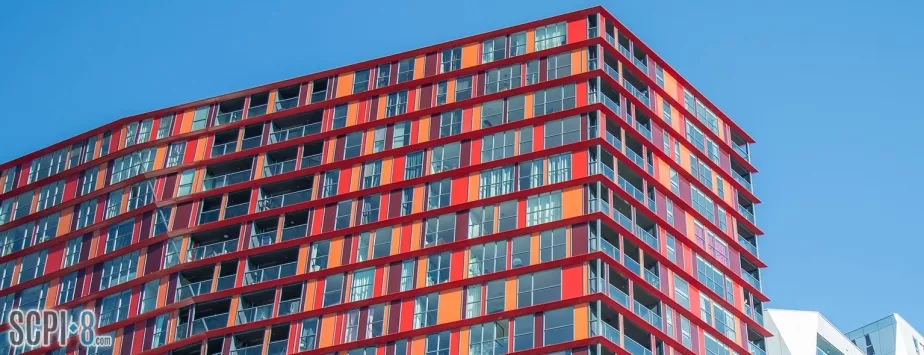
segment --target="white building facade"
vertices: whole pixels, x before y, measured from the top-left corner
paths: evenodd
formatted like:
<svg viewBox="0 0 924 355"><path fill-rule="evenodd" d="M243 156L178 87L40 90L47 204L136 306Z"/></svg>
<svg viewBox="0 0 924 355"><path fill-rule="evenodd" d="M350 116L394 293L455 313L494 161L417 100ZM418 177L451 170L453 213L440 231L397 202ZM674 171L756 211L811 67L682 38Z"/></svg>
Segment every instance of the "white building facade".
<svg viewBox="0 0 924 355"><path fill-rule="evenodd" d="M768 309L765 313L765 327L773 333L773 337L766 338L765 345L766 355L870 355L863 352L819 312L792 310ZM877 353L876 355L885 355Z"/></svg>
<svg viewBox="0 0 924 355"><path fill-rule="evenodd" d="M845 334L862 352L862 355L924 355L924 337L898 314L893 314Z"/></svg>

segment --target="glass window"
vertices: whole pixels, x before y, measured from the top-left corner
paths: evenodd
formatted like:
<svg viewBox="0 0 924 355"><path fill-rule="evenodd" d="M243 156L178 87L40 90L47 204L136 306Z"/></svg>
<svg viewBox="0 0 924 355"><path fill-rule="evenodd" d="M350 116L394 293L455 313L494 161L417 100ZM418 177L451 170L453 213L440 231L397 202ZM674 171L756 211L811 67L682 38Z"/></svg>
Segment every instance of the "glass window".
<svg viewBox="0 0 924 355"><path fill-rule="evenodd" d="M125 319L128 314L128 310L131 294L131 290L125 290L125 291L108 296L102 299L100 313L98 320L99 326L107 325Z"/></svg>
<svg viewBox="0 0 924 355"><path fill-rule="evenodd" d="M556 268L518 276L517 285L517 308L561 300L561 269Z"/></svg>
<svg viewBox="0 0 924 355"><path fill-rule="evenodd" d="M339 304L342 300L343 282L344 276L341 274L334 274L325 278L325 282L323 300L323 307Z"/></svg>
<svg viewBox="0 0 924 355"><path fill-rule="evenodd" d="M345 127L347 119L348 111L348 104L344 104L340 105L334 106L334 110L332 122L332 129L336 129Z"/></svg>
<svg viewBox="0 0 924 355"><path fill-rule="evenodd" d="M65 255L63 263L63 267L68 267L74 265L79 261L83 243L83 237L81 236L79 237L75 237L69 240L68 240L65 252Z"/></svg>
<svg viewBox="0 0 924 355"><path fill-rule="evenodd" d="M448 206L450 201L451 179L447 178L439 181L428 183L427 186L428 193L427 208L429 210Z"/></svg>
<svg viewBox="0 0 924 355"><path fill-rule="evenodd" d="M535 33L535 50L538 51L563 45L566 41L566 22L563 22L536 28Z"/></svg>
<svg viewBox="0 0 924 355"><path fill-rule="evenodd" d="M506 38L503 36L487 40L482 43L482 63L488 63L493 61L500 60L505 58L506 48Z"/></svg>
<svg viewBox="0 0 924 355"><path fill-rule="evenodd" d="M30 214L32 201L34 195L34 191L28 191L17 196L16 207L14 211L14 219L20 218Z"/></svg>
<svg viewBox="0 0 924 355"><path fill-rule="evenodd" d="M527 126L520 129L519 142L520 140L519 150L519 154L526 154L532 152L533 144L533 126Z"/></svg>
<svg viewBox="0 0 924 355"><path fill-rule="evenodd" d="M100 291L108 288L134 279L137 274L137 266L139 255L139 250L131 253L125 254L106 261L103 265L102 270L102 275L100 283Z"/></svg>
<svg viewBox="0 0 924 355"><path fill-rule="evenodd" d="M506 122L513 122L521 120L524 118L524 104L525 100L524 95L519 95L507 98L506 103L507 103L506 112Z"/></svg>
<svg viewBox="0 0 924 355"><path fill-rule="evenodd" d="M321 197L329 197L334 196L337 192L340 172L339 169L333 169L323 173L323 179L322 184Z"/></svg>
<svg viewBox="0 0 924 355"><path fill-rule="evenodd" d="M414 76L414 61L413 57L408 59L405 59L398 62L398 66L397 83L400 83L412 80Z"/></svg>
<svg viewBox="0 0 924 355"><path fill-rule="evenodd" d="M183 156L185 152L185 140L180 142L175 142L170 144L168 148L167 156L166 161L166 167L171 167L179 165L182 163Z"/></svg>
<svg viewBox="0 0 924 355"><path fill-rule="evenodd" d="M526 53L526 32L522 32L510 35L509 49L509 56L514 56L521 55Z"/></svg>
<svg viewBox="0 0 924 355"><path fill-rule="evenodd" d="M528 350L533 348L534 334L535 323L534 316L530 314L530 315L521 316L514 319L514 323L513 350L515 351Z"/></svg>
<svg viewBox="0 0 924 355"><path fill-rule="evenodd" d="M485 310L485 314L491 314L504 311L505 297L505 279L500 279L498 280L493 280L488 282L486 286Z"/></svg>
<svg viewBox="0 0 924 355"><path fill-rule="evenodd" d="M689 287L687 282L677 274L674 274L674 298L679 304L685 308L689 309Z"/></svg>
<svg viewBox="0 0 924 355"><path fill-rule="evenodd" d="M328 257L330 244L330 240L321 240L311 244L310 265L309 271L316 271L324 269L327 267Z"/></svg>
<svg viewBox="0 0 924 355"><path fill-rule="evenodd" d="M436 89L436 93L435 104L437 105L441 105L445 104L447 99L448 83L447 81L442 81L437 83Z"/></svg>
<svg viewBox="0 0 924 355"><path fill-rule="evenodd" d="M559 228L557 229L544 231L540 233L540 261L543 262L561 259L566 256L566 233L564 228Z"/></svg>
<svg viewBox="0 0 924 355"><path fill-rule="evenodd" d="M450 339L450 332L449 330L438 333L427 334L426 349L426 355L449 355Z"/></svg>
<svg viewBox="0 0 924 355"><path fill-rule="evenodd" d="M381 178L382 160L375 160L377 161L367 162L363 164L363 173L362 188L364 189L379 186Z"/></svg>
<svg viewBox="0 0 924 355"><path fill-rule="evenodd" d="M347 201L342 201L337 204L336 210L335 229L341 229L349 227L350 225L352 205L352 200L345 200Z"/></svg>
<svg viewBox="0 0 924 355"><path fill-rule="evenodd" d="M427 326L436 325L439 302L439 292L436 292L425 295L417 296L415 299L414 315L413 322L413 328L418 329Z"/></svg>
<svg viewBox="0 0 924 355"><path fill-rule="evenodd" d="M362 140L363 136L363 132L355 132L346 135L345 140L344 156L342 157L345 159L356 157L361 154Z"/></svg>
<svg viewBox="0 0 924 355"><path fill-rule="evenodd" d="M550 222L561 219L561 190L555 191L527 197L527 211L526 220L527 226Z"/></svg>
<svg viewBox="0 0 924 355"><path fill-rule="evenodd" d="M549 121L545 123L544 134L544 148L550 148L555 147L575 142L580 141L580 116L574 116L558 120Z"/></svg>
<svg viewBox="0 0 924 355"><path fill-rule="evenodd" d="M511 254L511 268L521 267L530 265L530 236L519 236L512 239Z"/></svg>
<svg viewBox="0 0 924 355"><path fill-rule="evenodd" d="M367 268L369 269L358 270L353 273L352 283L350 293L350 301L357 301L366 299L372 297L373 280L375 272L375 268Z"/></svg>
<svg viewBox="0 0 924 355"><path fill-rule="evenodd" d="M139 309L139 313L144 313L153 310L156 306L157 299L158 293L158 289L160 284L159 280L154 280L149 282L145 283L142 289L142 295L140 304Z"/></svg>
<svg viewBox="0 0 924 355"><path fill-rule="evenodd" d="M513 190L513 166L505 166L480 172L479 191L479 197L480 199L511 193Z"/></svg>
<svg viewBox="0 0 924 355"><path fill-rule="evenodd" d="M569 52L564 53L548 57L547 64L547 80L553 80L553 79L565 77L571 74L571 53Z"/></svg>
<svg viewBox="0 0 924 355"><path fill-rule="evenodd" d="M549 184L554 183L568 181L571 179L571 152L555 155L549 157Z"/></svg>
<svg viewBox="0 0 924 355"><path fill-rule="evenodd" d="M425 224L425 230L424 247L435 245L448 243L454 241L456 215L452 213L426 219Z"/></svg>
<svg viewBox="0 0 924 355"><path fill-rule="evenodd" d="M450 261L451 263L450 256L451 255L448 251L442 253L432 254L427 257L427 263L426 286L429 286L449 281Z"/></svg>
<svg viewBox="0 0 924 355"><path fill-rule="evenodd" d="M203 106L195 109L194 117L192 122L191 131L193 131L205 128L208 117L209 106Z"/></svg>
<svg viewBox="0 0 924 355"><path fill-rule="evenodd" d="M485 94L489 94L497 92L520 87L521 81L521 76L520 65L517 64L502 68L487 70L485 78Z"/></svg>
<svg viewBox="0 0 924 355"><path fill-rule="evenodd" d="M379 214L380 208L380 194L374 194L376 195L367 196L362 198L361 224L372 223L378 221Z"/></svg>
<svg viewBox="0 0 924 355"><path fill-rule="evenodd" d="M455 96L455 101L458 101L471 98L472 96L472 76L465 76L456 79Z"/></svg>
<svg viewBox="0 0 924 355"><path fill-rule="evenodd" d="M401 266L401 270L400 291L406 291L414 288L414 278L415 260L404 260Z"/></svg>
<svg viewBox="0 0 924 355"><path fill-rule="evenodd" d="M373 258L385 257L390 255L391 247L392 227L386 227L375 230L373 246Z"/></svg>
<svg viewBox="0 0 924 355"><path fill-rule="evenodd" d="M65 180L59 180L61 181L52 182L41 187L37 205L36 211L40 211L44 209L52 207L58 204L62 201L65 182Z"/></svg>
<svg viewBox="0 0 924 355"><path fill-rule="evenodd" d="M489 206L476 207L469 210L468 214L469 218L468 238L475 238L493 233L494 219L494 205Z"/></svg>
<svg viewBox="0 0 924 355"><path fill-rule="evenodd" d="M402 189L402 196L400 216L404 216L408 215L412 213L413 203L413 187L407 187Z"/></svg>
<svg viewBox="0 0 924 355"><path fill-rule="evenodd" d="M568 84L559 87L555 87L539 91L535 93L534 115L537 116L570 109L575 107L575 84Z"/></svg>
<svg viewBox="0 0 924 355"><path fill-rule="evenodd" d="M506 270L506 247L507 243L505 239L499 241L476 245L472 246L469 251L468 276L472 277Z"/></svg>
<svg viewBox="0 0 924 355"><path fill-rule="evenodd" d="M364 69L355 72L354 77L352 93L354 94L362 92L368 90L370 77L370 69Z"/></svg>
<svg viewBox="0 0 924 355"><path fill-rule="evenodd" d="M481 306L482 288L480 284L476 284L464 287L466 304L465 307L465 319L481 316Z"/></svg>
<svg viewBox="0 0 924 355"><path fill-rule="evenodd" d="M526 82L525 80L526 85L534 84L539 82L539 60L533 60L528 62L527 61L526 70Z"/></svg>
<svg viewBox="0 0 924 355"><path fill-rule="evenodd" d="M47 250L41 250L41 251L30 254L23 257L21 263L21 268L19 274L19 284L33 279L43 274L47 257Z"/></svg>
<svg viewBox="0 0 924 355"><path fill-rule="evenodd" d="M499 206L498 221L498 232L502 232L512 230L517 227L517 201L514 200L502 202Z"/></svg>
<svg viewBox="0 0 924 355"><path fill-rule="evenodd" d="M440 117L440 122L439 137L445 137L461 133L462 123L462 110L460 109L442 113Z"/></svg>
<svg viewBox="0 0 924 355"><path fill-rule="evenodd" d="M410 144L411 130L411 123L408 121L403 121L395 124L393 128L392 148L399 148Z"/></svg>
<svg viewBox="0 0 924 355"><path fill-rule="evenodd" d="M81 180L80 194L78 195L82 196L93 192L96 188L98 172L98 166L94 166L87 169L81 173L80 182Z"/></svg>
<svg viewBox="0 0 924 355"><path fill-rule="evenodd" d="M480 324L472 325L470 330L469 349L468 354L493 355L507 354L508 344L507 336L508 332L508 320L499 320L497 321Z"/></svg>
<svg viewBox="0 0 924 355"><path fill-rule="evenodd" d="M390 77L390 63L386 63L378 66L376 72L377 72L376 81L376 88L380 88L389 85Z"/></svg>
<svg viewBox="0 0 924 355"><path fill-rule="evenodd" d="M406 180L418 177L423 175L422 171L423 159L423 151L415 151L407 154L405 161L405 168L404 179ZM436 147L434 150L434 156L436 151ZM444 151L440 150L440 154Z"/></svg>
<svg viewBox="0 0 924 355"><path fill-rule="evenodd" d="M433 174L458 168L460 163L460 142L454 142L432 148L431 164L431 174Z"/></svg>
<svg viewBox="0 0 924 355"><path fill-rule="evenodd" d="M406 113L407 105L407 90L402 91L388 94L385 115L385 117L390 117Z"/></svg>
<svg viewBox="0 0 924 355"><path fill-rule="evenodd" d="M485 128L497 125L503 123L504 103L504 99L487 102L482 104L481 119L481 124L482 128Z"/></svg>
<svg viewBox="0 0 924 355"><path fill-rule="evenodd" d="M574 309L569 307L545 312L543 319L544 323L543 336L544 345L551 345L573 340L574 326Z"/></svg>
<svg viewBox="0 0 924 355"><path fill-rule="evenodd" d="M117 158L113 161L112 170L112 175L110 181L110 185L152 170L155 156L156 148L150 148L133 152Z"/></svg>
<svg viewBox="0 0 924 355"><path fill-rule="evenodd" d="M60 290L57 304L61 305L74 299L76 293L78 272L73 272L62 277L60 281Z"/></svg>
<svg viewBox="0 0 924 355"><path fill-rule="evenodd" d="M105 254L126 246L131 242L134 223L135 222L134 218L131 218L114 225L110 226L107 234L105 248Z"/></svg>
<svg viewBox="0 0 924 355"><path fill-rule="evenodd" d="M461 68L462 47L457 47L449 49L443 50L441 54L441 68L440 72L443 73L459 69Z"/></svg>
<svg viewBox="0 0 924 355"><path fill-rule="evenodd" d="M181 174L177 193L178 197L187 195L191 193L193 182L193 178L195 173L195 169L184 170ZM111 217L107 215L107 218ZM110 197L112 196L110 193Z"/></svg>

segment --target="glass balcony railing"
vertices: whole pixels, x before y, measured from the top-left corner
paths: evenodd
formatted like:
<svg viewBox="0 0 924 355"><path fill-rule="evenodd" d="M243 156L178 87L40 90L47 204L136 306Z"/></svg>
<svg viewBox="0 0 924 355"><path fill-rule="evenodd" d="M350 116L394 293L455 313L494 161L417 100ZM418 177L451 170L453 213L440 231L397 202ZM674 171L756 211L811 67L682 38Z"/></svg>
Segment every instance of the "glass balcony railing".
<svg viewBox="0 0 924 355"><path fill-rule="evenodd" d="M656 250L659 250L658 238L651 233L641 227L636 226L635 231L638 236L647 244Z"/></svg>
<svg viewBox="0 0 924 355"><path fill-rule="evenodd" d="M230 350L229 355L262 355L262 343L257 345Z"/></svg>
<svg viewBox="0 0 924 355"><path fill-rule="evenodd" d="M644 194L637 188L621 176L618 176L617 184L625 191L638 201L643 202L644 200Z"/></svg>
<svg viewBox="0 0 924 355"><path fill-rule="evenodd" d="M248 118L260 116L266 114L267 109L268 105L266 104L261 104L263 105L259 105L248 108L248 112L247 114Z"/></svg>
<svg viewBox="0 0 924 355"><path fill-rule="evenodd" d="M758 311L749 305L747 303L745 306L745 313L763 327L763 316L761 312L762 311Z"/></svg>
<svg viewBox="0 0 924 355"><path fill-rule="evenodd" d="M651 130L637 121L636 122L635 127L647 140L652 141L652 135Z"/></svg>
<svg viewBox="0 0 924 355"><path fill-rule="evenodd" d="M209 293L211 291L212 279L192 283L185 285L177 287L176 300L174 301L179 301L191 297Z"/></svg>
<svg viewBox="0 0 924 355"><path fill-rule="evenodd" d="M624 336L623 341L624 339L623 346L630 354L635 355L652 355L651 350L647 347L643 346L628 336Z"/></svg>
<svg viewBox="0 0 924 355"><path fill-rule="evenodd" d="M642 168L644 168L644 161L642 157L637 153L631 149L627 148L626 150L625 148L625 155L637 165Z"/></svg>
<svg viewBox="0 0 924 355"><path fill-rule="evenodd" d="M280 341L269 342L267 349L267 355L282 355L286 354L287 348L287 340L278 340Z"/></svg>
<svg viewBox="0 0 924 355"><path fill-rule="evenodd" d="M292 159L290 160L278 162L271 164L266 165L263 170L263 177L268 177L281 174L295 170L296 163L296 159Z"/></svg>
<svg viewBox="0 0 924 355"><path fill-rule="evenodd" d="M644 61L634 56L631 58L633 59L633 63L647 75L648 71L647 61Z"/></svg>
<svg viewBox="0 0 924 355"><path fill-rule="evenodd" d="M738 238L739 244L743 246L743 247L754 255L759 256L757 246L749 241L743 237L739 235Z"/></svg>
<svg viewBox="0 0 924 355"><path fill-rule="evenodd" d="M734 179L744 186L747 190L752 191L753 191L753 189L751 183L745 178L737 173L736 171L732 169L731 171L731 175L732 175Z"/></svg>
<svg viewBox="0 0 924 355"><path fill-rule="evenodd" d="M290 128L270 133L270 139L269 143L276 143L285 141L305 136L312 134L319 133L321 129L321 124L318 122Z"/></svg>
<svg viewBox="0 0 924 355"><path fill-rule="evenodd" d="M607 283L607 290L606 294L618 303L628 308L628 295L623 291L614 285Z"/></svg>
<svg viewBox="0 0 924 355"><path fill-rule="evenodd" d="M590 251L602 251L611 257L618 262L620 261L619 254L620 256L619 249L612 244L608 241L604 239L600 238L591 238L590 241Z"/></svg>
<svg viewBox="0 0 924 355"><path fill-rule="evenodd" d="M322 157L322 153L302 157L301 166L301 168L306 168L316 166L321 164Z"/></svg>
<svg viewBox="0 0 924 355"><path fill-rule="evenodd" d="M251 175L251 169L245 170L214 177L209 177L203 180L203 190L209 190L238 183L244 182L249 180Z"/></svg>
<svg viewBox="0 0 924 355"><path fill-rule="evenodd" d="M232 153L236 151L237 141L231 141L233 142L222 143L224 144L213 145L211 150L210 157L216 157Z"/></svg>
<svg viewBox="0 0 924 355"><path fill-rule="evenodd" d="M202 211L199 216L198 224L203 224L213 222L218 220L220 215L220 208L215 209L207 211Z"/></svg>
<svg viewBox="0 0 924 355"><path fill-rule="evenodd" d="M647 93L644 93L626 80L624 78L623 82L623 86L634 96L644 103L646 106L650 106L649 99Z"/></svg>
<svg viewBox="0 0 924 355"><path fill-rule="evenodd" d="M307 235L308 225L306 224L299 224L301 225L290 226L283 229L281 235L281 240L284 241L296 238L305 236Z"/></svg>
<svg viewBox="0 0 924 355"><path fill-rule="evenodd" d="M605 34L606 40L607 42L612 45L615 46L617 45L614 36L608 33Z"/></svg>
<svg viewBox="0 0 924 355"><path fill-rule="evenodd" d="M191 331L191 335L193 335L207 331L215 329L223 328L227 326L229 314L227 313L222 313L197 319L192 321Z"/></svg>
<svg viewBox="0 0 924 355"><path fill-rule="evenodd" d="M264 211L269 209L278 208L302 202L308 201L311 197L311 189L306 189L304 190L296 191L276 196L272 196L264 198L258 201L257 208L260 211Z"/></svg>
<svg viewBox="0 0 924 355"><path fill-rule="evenodd" d="M644 271L644 279L650 284L656 288L660 289L660 279L658 275L657 275L653 272L647 269L643 269Z"/></svg>
<svg viewBox="0 0 924 355"><path fill-rule="evenodd" d="M651 310L637 301L633 299L634 307L634 313L635 313L647 322L652 325L659 329L662 329L661 318L657 313Z"/></svg>
<svg viewBox="0 0 924 355"><path fill-rule="evenodd" d="M757 345L753 343L749 342L748 344L748 348L749 352L753 355L766 355L766 352Z"/></svg>
<svg viewBox="0 0 924 355"><path fill-rule="evenodd" d="M298 102L298 97L291 97L293 98L281 99L277 99L275 103L275 111L280 111L293 108L297 106Z"/></svg>
<svg viewBox="0 0 924 355"><path fill-rule="evenodd" d="M187 261L194 261L237 251L238 239L235 239L204 245L189 249L187 253Z"/></svg>
<svg viewBox="0 0 924 355"><path fill-rule="evenodd" d="M178 323L176 328L175 339L176 340L181 340L187 337L188 325L188 323Z"/></svg>
<svg viewBox="0 0 924 355"><path fill-rule="evenodd" d="M241 150L244 150L252 148L258 147L261 145L262 141L262 135L260 136L256 136L243 139L241 143Z"/></svg>
<svg viewBox="0 0 924 355"><path fill-rule="evenodd" d="M216 284L216 291L220 291L222 290L229 289L235 286L236 274L224 276L218 278Z"/></svg>
<svg viewBox="0 0 924 355"><path fill-rule="evenodd" d="M301 307L301 298L283 301L279 302L279 307L277 311L277 316L282 316L299 312Z"/></svg>
<svg viewBox="0 0 924 355"><path fill-rule="evenodd" d="M625 215L617 209L613 216L616 221L627 230L632 231L633 229L633 225L632 221L630 217Z"/></svg>
<svg viewBox="0 0 924 355"><path fill-rule="evenodd" d="M740 213L749 221L753 224L756 224L755 218L752 212L740 205L738 205L737 208Z"/></svg>
<svg viewBox="0 0 924 355"><path fill-rule="evenodd" d="M626 255L624 259L623 258L623 263L629 270L638 275L641 276L642 272L640 271L642 270L638 262L633 259L627 255Z"/></svg>
<svg viewBox="0 0 924 355"><path fill-rule="evenodd" d="M748 161L749 161L749 154L748 152L747 145L740 145L732 144L733 149L740 155Z"/></svg>
<svg viewBox="0 0 924 355"><path fill-rule="evenodd" d="M617 345L620 345L621 333L614 327L608 323L600 321L591 321L590 330L590 336L602 336ZM598 330L598 328L602 328L602 330ZM600 323L600 326L596 325Z"/></svg>
<svg viewBox="0 0 924 355"><path fill-rule="evenodd" d="M604 105L614 112L616 115L620 115L621 113L619 104L612 99L605 95L601 94Z"/></svg>
<svg viewBox="0 0 924 355"><path fill-rule="evenodd" d="M253 270L249 271L244 274L244 284L248 285L277 279L294 275L296 272L297 262L292 262L290 263L282 264L260 269Z"/></svg>
<svg viewBox="0 0 924 355"><path fill-rule="evenodd" d="M628 49L622 45L621 44L617 44L616 46L618 49L619 53L623 54L626 58L630 58L631 56L631 55Z"/></svg>
<svg viewBox="0 0 924 355"><path fill-rule="evenodd" d="M236 325L244 324L258 321L270 318L272 315L273 303L269 304L253 307L242 309L237 312L236 319Z"/></svg>
<svg viewBox="0 0 924 355"><path fill-rule="evenodd" d="M619 78L619 75L617 70L608 64L604 63L603 67L605 72L610 76L616 80L617 80L618 83Z"/></svg>
<svg viewBox="0 0 924 355"><path fill-rule="evenodd" d="M598 31L597 27L590 27L589 29L588 27L587 38L591 38L599 36L598 35Z"/></svg>
<svg viewBox="0 0 924 355"><path fill-rule="evenodd" d="M225 210L224 219L227 219L240 216L247 214L249 206L249 201L244 203L228 206L227 206Z"/></svg>
<svg viewBox="0 0 924 355"><path fill-rule="evenodd" d="M743 270L741 270L741 275L744 279L744 280L750 284L758 290L761 290L761 285L760 280L753 276L749 273Z"/></svg>
<svg viewBox="0 0 924 355"><path fill-rule="evenodd" d="M653 197L649 196L646 203L649 210L653 211L651 212L656 212L656 203Z"/></svg>
<svg viewBox="0 0 924 355"><path fill-rule="evenodd" d="M262 233L251 236L249 244L249 248L255 248L267 245L274 244L276 237L276 231L270 231Z"/></svg>
<svg viewBox="0 0 924 355"><path fill-rule="evenodd" d="M618 150L622 151L622 143L620 139L608 131L606 133L606 141L612 145Z"/></svg>
<svg viewBox="0 0 924 355"><path fill-rule="evenodd" d="M591 162L589 168L589 175L598 174L602 174L611 180L615 180L615 174L614 169L606 165L601 162Z"/></svg>
<svg viewBox="0 0 924 355"><path fill-rule="evenodd" d="M215 122L215 125L220 125L241 120L243 117L243 109L240 110L217 114Z"/></svg>
<svg viewBox="0 0 924 355"><path fill-rule="evenodd" d="M311 103L319 102L325 100L327 95L327 90L323 90L321 91L313 92L311 95Z"/></svg>

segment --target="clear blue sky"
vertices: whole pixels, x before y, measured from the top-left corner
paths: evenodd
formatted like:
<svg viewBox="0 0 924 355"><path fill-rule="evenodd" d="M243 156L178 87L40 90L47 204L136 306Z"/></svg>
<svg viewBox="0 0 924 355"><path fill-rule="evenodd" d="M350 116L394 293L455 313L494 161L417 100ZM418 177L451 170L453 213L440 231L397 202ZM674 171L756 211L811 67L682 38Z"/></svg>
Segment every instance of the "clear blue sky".
<svg viewBox="0 0 924 355"><path fill-rule="evenodd" d="M755 1L626 0L601 3L759 141L753 148L753 161L761 172L756 175L756 191L765 203L758 206L758 222L767 233L760 241L762 256L770 266L763 274L765 290L773 300L770 307L820 310L845 332L896 311L924 332L924 235L912 222L922 218L922 108L922 67L924 28L918 24L924 9L921 1L793 0ZM275 81L595 5L587 1L490 1L453 1L453 8L436 1L387 2L348 6L346 1L257 2L249 1L143 1L129 2L61 1L53 5L40 1L8 1L0 15L0 83L1 161L8 160L121 117Z"/></svg>

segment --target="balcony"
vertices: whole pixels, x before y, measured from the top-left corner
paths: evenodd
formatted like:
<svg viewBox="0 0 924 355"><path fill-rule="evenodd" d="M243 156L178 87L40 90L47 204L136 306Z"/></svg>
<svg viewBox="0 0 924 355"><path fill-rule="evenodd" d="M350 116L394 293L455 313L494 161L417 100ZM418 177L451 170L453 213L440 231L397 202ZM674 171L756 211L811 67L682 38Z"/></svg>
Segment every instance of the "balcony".
<svg viewBox="0 0 924 355"><path fill-rule="evenodd" d="M252 233L248 244L248 248L256 248L272 244L276 241L278 228L278 216L270 218L259 220L253 222Z"/></svg>
<svg viewBox="0 0 924 355"><path fill-rule="evenodd" d="M637 315L648 323L658 329L663 329L660 306L661 308L660 300L636 284L634 288L633 311Z"/></svg>
<svg viewBox="0 0 924 355"><path fill-rule="evenodd" d="M244 104L244 98L239 98L221 102L218 107L218 110L215 121L215 126L229 123L241 120L243 118Z"/></svg>
<svg viewBox="0 0 924 355"><path fill-rule="evenodd" d="M178 275L176 293L174 299L175 302L191 297L209 293L213 283L214 265L211 265L182 271Z"/></svg>
<svg viewBox="0 0 924 355"><path fill-rule="evenodd" d="M223 219L228 219L244 215L248 213L250 202L250 190L242 190L229 193L226 204Z"/></svg>
<svg viewBox="0 0 924 355"><path fill-rule="evenodd" d="M754 204L748 200L740 194L738 194L738 200L737 209L747 220L753 224L756 224L756 220L754 214Z"/></svg>
<svg viewBox="0 0 924 355"><path fill-rule="evenodd" d="M232 226L223 228L204 231L191 234L189 238L189 248L186 255L187 262L203 259L237 251L238 238L240 226Z"/></svg>
<svg viewBox="0 0 924 355"><path fill-rule="evenodd" d="M276 92L276 96L274 106L274 111L281 111L293 108L298 106L300 90L300 85L296 84L288 87L278 89Z"/></svg>
<svg viewBox="0 0 924 355"><path fill-rule="evenodd" d="M267 346L267 351L266 355L285 355L287 352L287 346L289 335L289 324L275 325L271 329L269 342Z"/></svg>
<svg viewBox="0 0 924 355"><path fill-rule="evenodd" d="M294 204L304 202L310 200L312 195L312 177L309 176L261 186L259 195L260 197L257 203L257 211L261 211L288 206Z"/></svg>
<svg viewBox="0 0 924 355"><path fill-rule="evenodd" d="M623 80L622 84L630 93L642 102L645 106L650 107L649 92L648 86L644 82L640 80L636 77L630 72L624 70L623 76Z"/></svg>
<svg viewBox="0 0 924 355"><path fill-rule="evenodd" d="M194 319L190 322L190 336L207 331L216 329L225 328L228 324L229 311L231 302L230 298L221 300L211 301L197 304L191 306ZM185 309L181 309L180 313L189 312Z"/></svg>
<svg viewBox="0 0 924 355"><path fill-rule="evenodd" d="M618 32L615 45L620 53L627 58L631 58L632 56L628 48L632 47L631 46L631 41L625 36L621 33Z"/></svg>
<svg viewBox="0 0 924 355"><path fill-rule="evenodd" d="M733 131L730 132L731 138L731 145L734 151L742 157L747 161L750 162L749 155L749 147L747 142L743 138Z"/></svg>
<svg viewBox="0 0 924 355"><path fill-rule="evenodd" d="M274 120L270 125L269 143L271 144L294 139L321 132L321 124L322 110L317 110Z"/></svg>
<svg viewBox="0 0 924 355"><path fill-rule="evenodd" d="M328 88L328 78L314 80L312 84L311 103L314 103L323 101L327 98Z"/></svg>
<svg viewBox="0 0 924 355"><path fill-rule="evenodd" d="M265 329L261 329L249 331L241 333L236 333L231 336L231 347L229 355L263 355L263 348Z"/></svg>
<svg viewBox="0 0 924 355"><path fill-rule="evenodd" d="M759 278L759 274L757 271L749 272L742 269L740 273L744 280L758 290L761 290L761 284Z"/></svg>
<svg viewBox="0 0 924 355"><path fill-rule="evenodd" d="M648 116L641 112L635 111L635 127L638 132L650 142L653 142L651 128L652 124L651 120Z"/></svg>
<svg viewBox="0 0 924 355"><path fill-rule="evenodd" d="M267 113L269 94L268 92L261 93L252 95L251 94L249 106L247 110L247 116L248 118L261 116Z"/></svg>
<svg viewBox="0 0 924 355"><path fill-rule="evenodd" d="M738 238L739 244L743 246L747 250L755 256L759 256L757 244L757 237L744 226L740 224L737 224Z"/></svg>
<svg viewBox="0 0 924 355"><path fill-rule="evenodd" d="M643 186L641 177L631 170L626 168L620 168L623 163L619 162L617 165L617 185L636 200L644 203L645 197L641 190L641 186ZM628 230L632 230L631 226ZM631 151L629 148L627 151Z"/></svg>
<svg viewBox="0 0 924 355"><path fill-rule="evenodd" d="M632 60L634 65L640 69L644 73L648 74L648 61L647 54L638 47L634 47L633 55L630 57Z"/></svg>
<svg viewBox="0 0 924 355"><path fill-rule="evenodd" d="M217 157L235 152L237 148L237 144L238 130L233 130L231 131L216 133L210 153L210 157Z"/></svg>
<svg viewBox="0 0 924 355"><path fill-rule="evenodd" d="M221 204L222 196L214 196L207 198L203 199L200 208L198 223L200 225L212 222L219 220L221 209Z"/></svg>
<svg viewBox="0 0 924 355"><path fill-rule="evenodd" d="M277 316L283 316L300 312L302 307L302 301L301 297L302 293L302 284L284 286L281 291L281 296L277 310Z"/></svg>
<svg viewBox="0 0 924 355"><path fill-rule="evenodd" d="M646 244L647 244L655 250L660 250L658 234L658 230L656 224L647 217L642 214L638 214L636 217L638 222L634 229L635 234Z"/></svg>
<svg viewBox="0 0 924 355"><path fill-rule="evenodd" d="M307 236L310 216L311 214L309 209L300 211L289 213L284 216L284 226L281 233L281 240L284 241Z"/></svg>
<svg viewBox="0 0 924 355"><path fill-rule="evenodd" d="M245 150L253 148L258 147L262 144L263 136L263 124L258 124L245 127L244 132L243 138L241 142L241 146L240 150Z"/></svg>
<svg viewBox="0 0 924 355"><path fill-rule="evenodd" d="M295 275L297 270L297 264L298 248L292 248L249 257L248 259L247 270L244 275L244 284L249 285L290 276Z"/></svg>
<svg viewBox="0 0 924 355"><path fill-rule="evenodd" d="M734 179L742 185L749 191L753 191L752 180L750 172L736 161L736 159L732 158L730 164L731 162L731 174Z"/></svg>
<svg viewBox="0 0 924 355"><path fill-rule="evenodd" d="M240 297L240 309L236 312L235 324L239 325L267 319L273 316L273 310L275 293L275 289L271 289L243 295Z"/></svg>
<svg viewBox="0 0 924 355"><path fill-rule="evenodd" d="M213 165L206 168L205 177L203 181L203 190L206 191L218 188L248 181L251 179L252 167L253 158L245 158Z"/></svg>
<svg viewBox="0 0 924 355"><path fill-rule="evenodd" d="M235 287L236 280L238 272L237 268L238 264L237 260L232 260L230 261L226 261L222 263L219 268L219 276L216 282L216 291L219 291L229 289Z"/></svg>
<svg viewBox="0 0 924 355"><path fill-rule="evenodd" d="M297 157L298 151L297 146L266 153L265 158L265 165L263 168L263 177L268 177L282 174L296 170Z"/></svg>

